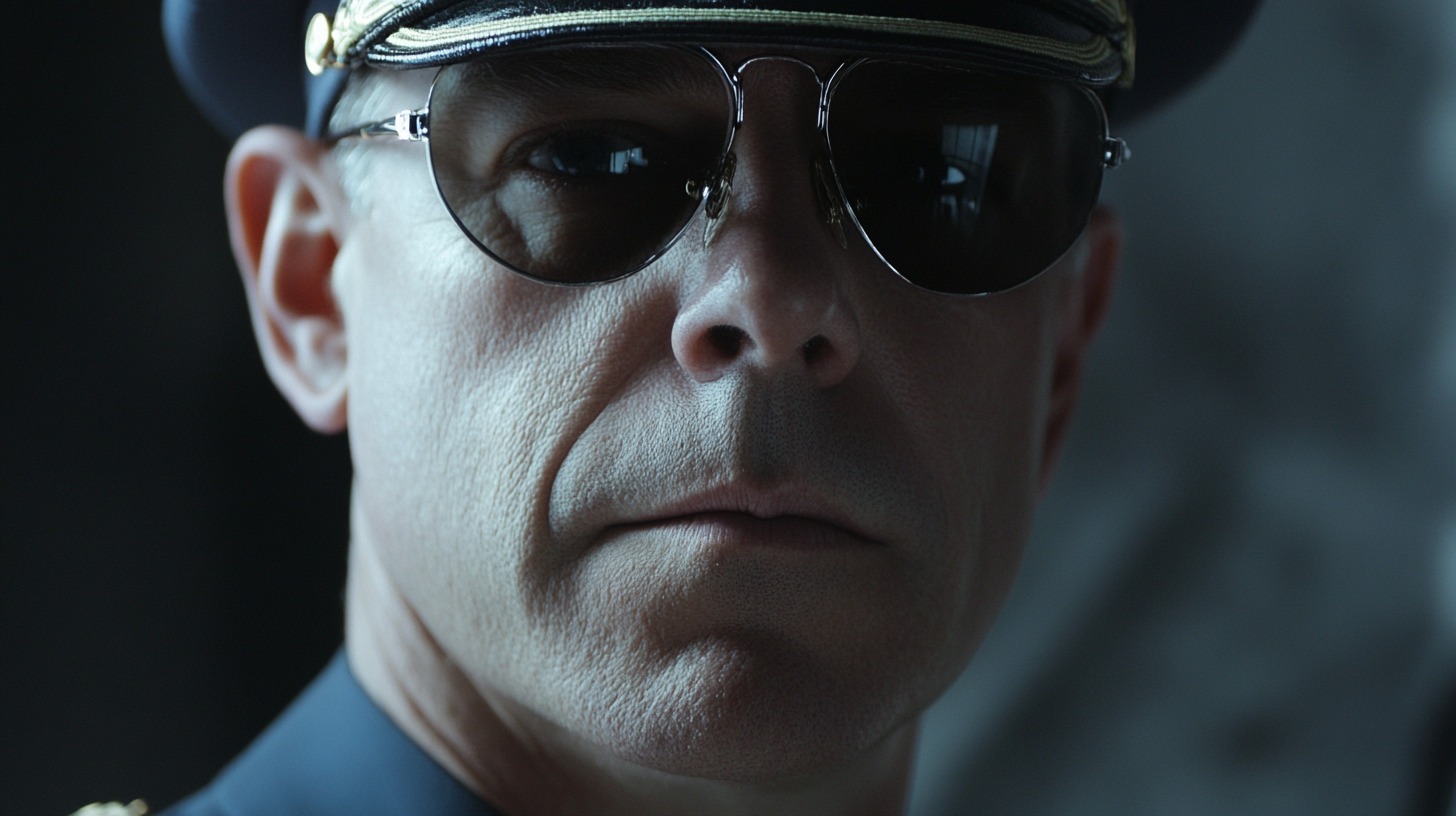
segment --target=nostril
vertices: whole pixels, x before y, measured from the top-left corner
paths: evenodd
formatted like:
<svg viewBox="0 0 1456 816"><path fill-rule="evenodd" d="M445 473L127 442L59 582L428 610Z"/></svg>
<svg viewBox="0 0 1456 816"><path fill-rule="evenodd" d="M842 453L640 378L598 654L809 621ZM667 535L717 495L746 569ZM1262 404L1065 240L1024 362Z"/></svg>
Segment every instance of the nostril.
<svg viewBox="0 0 1456 816"><path fill-rule="evenodd" d="M734 359L740 354L746 338L745 331L737 327L726 325L716 325L707 330L707 339L714 349L726 359Z"/></svg>
<svg viewBox="0 0 1456 816"><path fill-rule="evenodd" d="M816 335L805 342L801 348L806 364L813 368L817 361L823 358L828 351L829 342L821 333L820 335Z"/></svg>

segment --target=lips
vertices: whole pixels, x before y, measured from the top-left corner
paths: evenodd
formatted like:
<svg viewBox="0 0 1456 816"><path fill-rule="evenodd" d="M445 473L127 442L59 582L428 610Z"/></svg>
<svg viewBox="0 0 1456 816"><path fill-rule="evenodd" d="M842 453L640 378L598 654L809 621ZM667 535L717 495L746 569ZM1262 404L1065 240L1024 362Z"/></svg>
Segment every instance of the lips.
<svg viewBox="0 0 1456 816"><path fill-rule="evenodd" d="M883 542L866 531L853 514L837 503L810 490L790 485L767 491L731 484L668 502L648 510L639 518L610 526L607 530L671 530L712 544L764 546L808 550L850 546L881 546Z"/></svg>

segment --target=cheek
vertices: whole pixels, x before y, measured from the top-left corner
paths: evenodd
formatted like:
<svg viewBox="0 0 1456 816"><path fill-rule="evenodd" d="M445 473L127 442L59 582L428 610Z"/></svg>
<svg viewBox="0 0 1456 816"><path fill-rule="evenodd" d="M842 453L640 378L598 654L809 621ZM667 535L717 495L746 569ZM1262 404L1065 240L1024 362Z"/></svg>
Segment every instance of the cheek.
<svg viewBox="0 0 1456 816"><path fill-rule="evenodd" d="M881 301L886 311L874 324L883 336L868 344L871 369L884 372L883 390L891 398L917 460L932 471L928 481L942 491L935 504L944 509L946 540L926 553L931 562L925 574L937 584L926 595L938 599L947 637L959 641L948 653L964 660L989 626L1011 585L1029 532L1037 495L1052 368L1052 315L1057 285L1051 272L1032 284L992 298L961 301L954 309L919 302L922 293Z"/></svg>
<svg viewBox="0 0 1456 816"><path fill-rule="evenodd" d="M341 292L349 343L349 430L355 467L356 534L369 537L391 575L436 636L465 662L483 656L486 643L522 634L533 599L526 576L532 554L546 538L544 522L549 476L583 409L584 381L597 377L590 352L609 331L614 308L594 291L545 288L489 264L446 217L431 218L438 205L432 198L415 208L390 209L431 214L412 222L371 223L341 252Z"/></svg>
<svg viewBox="0 0 1456 816"><path fill-rule="evenodd" d="M989 298L965 300L952 304L919 302L928 297L944 297L915 292L897 302L888 303L875 325L883 335L866 344L879 359L866 360L872 370L886 371L884 383L921 455L941 468L942 484L964 488L946 497L948 506L1003 490L1020 492L1039 458L1051 380L1053 303L1057 286L1049 274L1033 284Z"/></svg>

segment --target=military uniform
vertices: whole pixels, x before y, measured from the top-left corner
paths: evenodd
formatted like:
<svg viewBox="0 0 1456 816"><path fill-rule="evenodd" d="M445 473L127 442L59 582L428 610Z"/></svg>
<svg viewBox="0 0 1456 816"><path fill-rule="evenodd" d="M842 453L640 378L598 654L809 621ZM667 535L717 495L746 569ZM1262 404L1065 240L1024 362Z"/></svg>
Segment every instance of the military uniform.
<svg viewBox="0 0 1456 816"><path fill-rule="evenodd" d="M341 650L307 690L243 753L203 790L165 812L163 816L284 816L312 814L349 814L353 816L417 813L435 816L495 816L499 814L432 760L366 695L349 669L345 653Z"/></svg>

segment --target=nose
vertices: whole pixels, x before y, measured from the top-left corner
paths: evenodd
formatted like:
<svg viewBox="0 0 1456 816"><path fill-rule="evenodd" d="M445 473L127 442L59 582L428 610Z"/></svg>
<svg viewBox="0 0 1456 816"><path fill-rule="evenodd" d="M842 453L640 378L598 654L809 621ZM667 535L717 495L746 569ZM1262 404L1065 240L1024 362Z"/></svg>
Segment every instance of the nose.
<svg viewBox="0 0 1456 816"><path fill-rule="evenodd" d="M813 173L818 136L812 126L815 97L808 94L802 78L773 73L754 83L753 107L746 109L744 124L734 142L737 162L731 199L701 257L702 275L691 276L672 329L672 350L680 366L698 382L712 381L737 370L803 374L819 388L831 387L849 375L858 363L861 349L860 327L854 304L851 265L860 262L858 251L844 249L832 224L826 224Z"/></svg>

